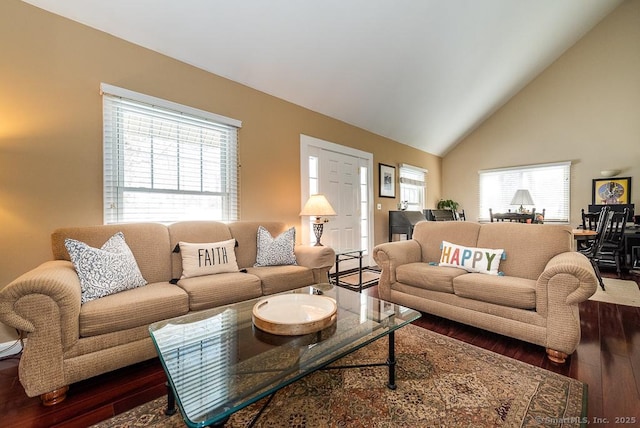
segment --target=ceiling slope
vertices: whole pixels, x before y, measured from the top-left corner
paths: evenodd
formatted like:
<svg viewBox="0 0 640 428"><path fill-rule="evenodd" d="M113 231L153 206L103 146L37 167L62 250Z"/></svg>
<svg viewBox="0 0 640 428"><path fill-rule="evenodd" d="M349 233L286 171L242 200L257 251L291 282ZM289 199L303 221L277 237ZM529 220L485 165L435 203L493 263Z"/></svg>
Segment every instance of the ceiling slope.
<svg viewBox="0 0 640 428"><path fill-rule="evenodd" d="M23 0L28 3L304 107L436 155L443 155L556 59L623 1L621 0L243 0Z"/></svg>

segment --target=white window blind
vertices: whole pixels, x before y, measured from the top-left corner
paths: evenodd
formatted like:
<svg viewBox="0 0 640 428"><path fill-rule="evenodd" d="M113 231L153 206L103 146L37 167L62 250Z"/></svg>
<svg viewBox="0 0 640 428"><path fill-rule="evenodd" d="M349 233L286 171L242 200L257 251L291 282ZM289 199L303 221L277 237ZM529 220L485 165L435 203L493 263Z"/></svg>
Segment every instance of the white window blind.
<svg viewBox="0 0 640 428"><path fill-rule="evenodd" d="M411 211L421 211L425 208L426 192L426 176L427 170L417 167L405 164L401 164L399 170L400 192L400 200L407 203L407 209Z"/></svg>
<svg viewBox="0 0 640 428"><path fill-rule="evenodd" d="M101 88L103 96L104 156L104 223L136 222L140 221L171 222L183 220L206 220L233 221L238 219L238 167L237 154L239 121L123 89L103 84Z"/></svg>
<svg viewBox="0 0 640 428"><path fill-rule="evenodd" d="M524 208L531 209L535 208L536 212L541 212L545 210L545 222L569 222L570 204L570 162L559 162L561 163L542 164L519 167L479 171L479 221L489 221L489 208L495 213L500 213L518 209L520 207L511 205L511 200L518 189L528 189L534 202L534 206Z"/></svg>

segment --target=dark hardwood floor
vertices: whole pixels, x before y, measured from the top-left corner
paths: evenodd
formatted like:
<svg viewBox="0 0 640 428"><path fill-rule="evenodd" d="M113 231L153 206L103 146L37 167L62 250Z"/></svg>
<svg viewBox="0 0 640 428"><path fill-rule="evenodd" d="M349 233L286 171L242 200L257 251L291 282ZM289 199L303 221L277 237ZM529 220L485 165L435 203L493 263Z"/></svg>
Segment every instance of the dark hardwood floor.
<svg viewBox="0 0 640 428"><path fill-rule="evenodd" d="M426 314L414 324L434 331L530 364L580 380L588 384L588 418L591 426L640 426L640 308L588 301L580 306L582 340L577 350L564 365L559 366L547 361L544 348ZM67 398L62 404L47 408L41 405L38 398L28 398L18 381L18 357L0 360L0 427L86 427L165 394L165 375L157 359L142 363L72 385ZM631 279L640 284L640 276L626 274L624 279ZM377 286L363 291L377 297ZM605 272L603 276L616 277Z"/></svg>

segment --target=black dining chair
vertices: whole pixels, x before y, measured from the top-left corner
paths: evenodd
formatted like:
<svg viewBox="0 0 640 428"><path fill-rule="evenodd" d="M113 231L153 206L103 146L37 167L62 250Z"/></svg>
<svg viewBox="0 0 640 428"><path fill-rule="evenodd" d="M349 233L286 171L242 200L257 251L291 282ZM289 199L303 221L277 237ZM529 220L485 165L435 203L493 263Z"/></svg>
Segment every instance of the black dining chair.
<svg viewBox="0 0 640 428"><path fill-rule="evenodd" d="M604 237L602 245L597 256L598 262L600 266L615 266L618 278L621 278L621 267L625 264L624 235L629 212L629 208L625 208L622 212L612 212L611 218L607 227L604 232Z"/></svg>
<svg viewBox="0 0 640 428"><path fill-rule="evenodd" d="M600 214L600 212L585 212L584 208L581 209L582 223L582 229L587 230L596 230Z"/></svg>
<svg viewBox="0 0 640 428"><path fill-rule="evenodd" d="M590 230L595 231L597 228L599 219L600 219L601 212L586 212L583 207L581 210L582 224L578 227L584 230ZM577 241L577 250L583 250L589 248L593 237L588 237Z"/></svg>
<svg viewBox="0 0 640 428"><path fill-rule="evenodd" d="M599 265L601 254L600 254L606 235L606 229L609 227L613 214L608 207L603 207L599 214L599 219L595 237L589 241L589 246L578 251L588 257L593 268L602 290L605 290L604 283L600 272Z"/></svg>

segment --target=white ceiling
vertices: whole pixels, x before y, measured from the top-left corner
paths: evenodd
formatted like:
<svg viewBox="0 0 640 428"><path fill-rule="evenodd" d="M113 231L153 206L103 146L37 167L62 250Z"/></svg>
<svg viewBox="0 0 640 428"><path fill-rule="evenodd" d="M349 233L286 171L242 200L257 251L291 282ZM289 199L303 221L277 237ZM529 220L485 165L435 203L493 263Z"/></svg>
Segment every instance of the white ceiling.
<svg viewBox="0 0 640 428"><path fill-rule="evenodd" d="M264 92L403 143L437 155L443 155L466 135L549 65L623 0L120 0L23 0L29 3Z"/></svg>

